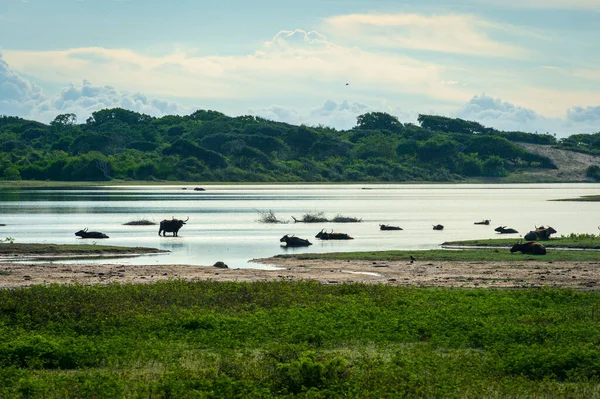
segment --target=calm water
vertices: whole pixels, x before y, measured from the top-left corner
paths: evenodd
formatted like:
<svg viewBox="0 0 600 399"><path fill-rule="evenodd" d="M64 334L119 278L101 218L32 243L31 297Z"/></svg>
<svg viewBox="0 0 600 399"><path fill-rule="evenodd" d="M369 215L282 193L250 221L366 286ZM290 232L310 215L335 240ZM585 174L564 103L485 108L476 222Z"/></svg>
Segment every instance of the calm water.
<svg viewBox="0 0 600 399"><path fill-rule="evenodd" d="M600 184L540 184L534 185L270 185L206 186L206 192L193 191L194 186L143 186L89 188L0 190L0 224L0 238L11 237L18 243L97 243L125 246L143 246L171 250L171 254L118 260L126 264L176 264L211 265L220 260L232 267L261 267L248 260L286 253L355 251L401 249L435 249L444 241L497 237L494 228L500 225L516 228L522 234L541 224L553 226L559 234L580 233L598 233L600 203L554 202L547 200L600 194ZM158 237L158 226L123 226L125 222L143 218L157 222L174 216L182 220L189 216L189 221L180 231L180 237ZM362 218L362 223L337 224L333 223L315 224L292 223L291 215L299 217L308 212L323 212L330 218L340 215ZM284 249L278 240L285 234L308 238L314 245L301 249ZM348 241L319 241L313 236L323 228L348 233L356 239ZM74 232L87 227L91 231L102 231L111 237L106 240L82 240L74 236ZM264 224L258 222L260 213L271 210L289 224ZM404 231L379 231L379 223L399 225ZM476 226L473 222L491 218L490 226ZM432 225L440 223L446 227L443 231L432 231Z"/></svg>

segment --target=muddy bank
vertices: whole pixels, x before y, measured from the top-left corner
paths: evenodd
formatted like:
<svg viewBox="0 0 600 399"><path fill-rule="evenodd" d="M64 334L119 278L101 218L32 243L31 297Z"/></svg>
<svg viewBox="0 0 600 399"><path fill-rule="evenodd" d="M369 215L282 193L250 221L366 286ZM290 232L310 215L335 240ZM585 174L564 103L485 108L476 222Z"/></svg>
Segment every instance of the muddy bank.
<svg viewBox="0 0 600 399"><path fill-rule="evenodd" d="M570 288L582 290L598 290L600 283L600 262L438 262L370 261L305 260L284 258L255 259L257 266L266 265L278 266L278 270L217 268L212 266L168 265L124 265L108 261L102 264L62 264L54 262L34 263L12 263L0 262L0 287L5 288L21 287L39 284L104 284L116 282L123 283L148 283L169 279L233 281L312 280L326 284L357 283L372 283L402 286L517 288L539 287Z"/></svg>

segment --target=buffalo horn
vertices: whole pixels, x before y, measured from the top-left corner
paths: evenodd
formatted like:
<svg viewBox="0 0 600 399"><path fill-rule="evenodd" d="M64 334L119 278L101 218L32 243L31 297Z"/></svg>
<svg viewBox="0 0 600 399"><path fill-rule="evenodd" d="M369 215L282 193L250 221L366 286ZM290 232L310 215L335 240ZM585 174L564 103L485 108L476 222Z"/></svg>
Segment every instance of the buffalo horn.
<svg viewBox="0 0 600 399"><path fill-rule="evenodd" d="M186 223L189 219L189 215L185 221Z"/></svg>

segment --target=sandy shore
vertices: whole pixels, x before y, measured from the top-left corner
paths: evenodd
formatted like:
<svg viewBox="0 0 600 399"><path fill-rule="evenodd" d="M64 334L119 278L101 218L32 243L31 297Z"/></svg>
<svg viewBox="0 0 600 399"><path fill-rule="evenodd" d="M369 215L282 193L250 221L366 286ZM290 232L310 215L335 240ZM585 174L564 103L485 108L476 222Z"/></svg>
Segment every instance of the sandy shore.
<svg viewBox="0 0 600 399"><path fill-rule="evenodd" d="M600 290L600 262L416 262L412 264L405 261L352 261L302 260L283 258L256 259L257 267L261 264L276 265L280 270L218 268L213 266L165 265L121 265L109 260L103 264L63 264L50 262L24 264L20 263L0 262L0 288L22 287L38 284L103 284L115 282L124 283L146 283L175 278L191 280L240 281L296 280L314 280L326 284L335 284L355 282L374 283L402 286L477 287L512 288L537 287L567 287L583 290Z"/></svg>

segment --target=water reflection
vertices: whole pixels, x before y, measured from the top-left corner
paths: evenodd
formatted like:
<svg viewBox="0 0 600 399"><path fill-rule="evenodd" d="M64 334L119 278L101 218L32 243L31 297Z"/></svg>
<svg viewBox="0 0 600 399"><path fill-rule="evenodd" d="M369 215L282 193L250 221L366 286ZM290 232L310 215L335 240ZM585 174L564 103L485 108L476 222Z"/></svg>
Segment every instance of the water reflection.
<svg viewBox="0 0 600 399"><path fill-rule="evenodd" d="M598 194L600 184L541 184L534 185L269 185L203 186L207 191L193 191L194 186L167 186L73 187L58 189L0 189L0 224L0 238L13 237L15 242L60 243L80 243L73 233L84 228L109 234L110 238L96 243L126 246L144 246L170 250L169 255L122 260L127 264L165 264L169 263L207 265L222 261L233 267L257 267L247 260L282 254L438 248L445 241L496 237L495 228L501 225L516 228L521 236L538 224L551 225L561 234L578 233L597 233L599 203L555 202L547 200ZM176 237L158 237L158 226L123 226L128 221L142 219L157 222L174 217L190 219ZM362 223L332 223L316 224L294 223L291 216L322 212L329 218L339 215L362 218ZM347 242L319 241L313 236L324 228L346 233L356 238ZM308 239L314 244L310 247L287 249L281 246L279 239L286 234ZM272 211L287 224L259 224L260 212ZM403 231L381 231L378 224L390 224L402 227ZM472 223L491 218L491 225L476 225ZM431 226L439 223L446 227L441 231L433 231Z"/></svg>

